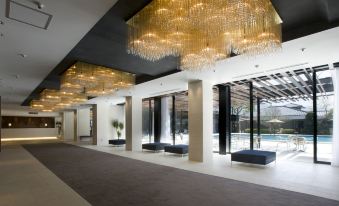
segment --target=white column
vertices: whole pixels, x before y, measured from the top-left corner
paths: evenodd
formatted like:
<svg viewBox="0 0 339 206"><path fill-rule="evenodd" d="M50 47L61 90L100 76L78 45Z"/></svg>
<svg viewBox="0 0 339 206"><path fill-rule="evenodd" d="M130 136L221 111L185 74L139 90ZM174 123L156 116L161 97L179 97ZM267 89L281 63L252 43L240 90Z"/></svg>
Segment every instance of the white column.
<svg viewBox="0 0 339 206"><path fill-rule="evenodd" d="M131 151L141 151L142 147L142 100L140 97L130 96L126 98L125 112L126 130L126 150Z"/></svg>
<svg viewBox="0 0 339 206"><path fill-rule="evenodd" d="M77 120L78 136L90 136L90 108L80 108L82 109L78 109L77 114ZM79 137L78 138L79 140Z"/></svg>
<svg viewBox="0 0 339 206"><path fill-rule="evenodd" d="M75 135L74 137L75 132L74 117L74 112L72 111L66 111L64 112L63 113L63 140L66 141L74 141Z"/></svg>
<svg viewBox="0 0 339 206"><path fill-rule="evenodd" d="M332 165L335 166L339 166L339 126L338 128L339 120L339 81L339 68L335 68L332 72L334 91L334 102L333 125L333 140L332 147L333 145L332 156Z"/></svg>
<svg viewBox="0 0 339 206"><path fill-rule="evenodd" d="M188 86L188 115L189 137L189 160L194 161L202 162L206 162L212 159L212 153L213 117L213 95L212 84L208 82L199 80L199 81L190 82Z"/></svg>
<svg viewBox="0 0 339 206"><path fill-rule="evenodd" d="M112 109L110 103L103 101L101 102L97 102L97 103L93 108L93 137L94 139L93 144L100 145L102 146L109 145L108 140L113 138L113 131L112 120L113 122L112 113Z"/></svg>

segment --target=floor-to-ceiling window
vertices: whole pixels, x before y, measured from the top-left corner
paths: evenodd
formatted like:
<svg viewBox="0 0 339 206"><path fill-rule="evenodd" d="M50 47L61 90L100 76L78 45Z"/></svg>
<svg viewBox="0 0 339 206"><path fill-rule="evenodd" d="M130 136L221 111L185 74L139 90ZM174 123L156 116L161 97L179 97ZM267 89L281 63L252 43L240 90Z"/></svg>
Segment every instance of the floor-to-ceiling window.
<svg viewBox="0 0 339 206"><path fill-rule="evenodd" d="M159 118L160 124L160 142L164 143L177 144L188 144L189 140L188 125L188 97L187 92L183 92L168 95L160 97L155 97L161 102L157 112L160 112ZM142 128L143 138L142 142L145 143L154 142L155 130L155 124L154 97L149 99L144 99L142 103ZM159 123L156 124L159 126Z"/></svg>
<svg viewBox="0 0 339 206"><path fill-rule="evenodd" d="M232 98L231 105L231 152L235 152L241 150L250 149L250 118L249 114L250 108L250 103L249 84L245 83L240 86L231 86L231 100Z"/></svg>
<svg viewBox="0 0 339 206"><path fill-rule="evenodd" d="M153 110L154 112L154 100L152 99L144 99L142 102L142 132L143 136L142 141L144 143L154 142L154 126L153 122L154 116Z"/></svg>
<svg viewBox="0 0 339 206"><path fill-rule="evenodd" d="M178 144L188 144L189 142L188 120L188 97L186 91L185 93L175 94L175 143Z"/></svg>
<svg viewBox="0 0 339 206"><path fill-rule="evenodd" d="M227 83L231 88L231 152L252 148L259 150L275 151L281 158L290 160L323 163L327 163L331 162L332 150L333 114L334 96L331 73L326 65L320 67L295 70L262 76L244 80ZM213 147L217 152L220 139L213 138ZM218 118L219 112L214 108L216 116L214 123L220 130ZM218 95L216 106L220 109L220 100ZM219 131L215 130L218 136ZM251 96L254 99L250 101Z"/></svg>
<svg viewBox="0 0 339 206"><path fill-rule="evenodd" d="M219 89L218 87L214 87L213 90L213 152L219 152Z"/></svg>
<svg viewBox="0 0 339 206"><path fill-rule="evenodd" d="M317 161L324 162L331 162L332 154L332 145L333 123L333 112L334 98L333 85L331 73L328 69L324 71L319 71L316 73L317 89L317 139L316 143L317 151Z"/></svg>
<svg viewBox="0 0 339 206"><path fill-rule="evenodd" d="M172 129L171 131L172 125L172 119L173 105L172 96L170 95L168 96L161 97L161 142L163 143L167 143L172 144L173 142Z"/></svg>

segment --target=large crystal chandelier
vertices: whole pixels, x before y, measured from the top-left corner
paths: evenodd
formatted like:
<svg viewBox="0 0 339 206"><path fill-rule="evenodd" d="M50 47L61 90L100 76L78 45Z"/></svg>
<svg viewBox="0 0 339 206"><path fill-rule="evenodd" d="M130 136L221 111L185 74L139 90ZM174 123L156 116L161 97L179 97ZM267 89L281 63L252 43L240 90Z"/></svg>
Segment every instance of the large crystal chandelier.
<svg viewBox="0 0 339 206"><path fill-rule="evenodd" d="M180 68L183 70L195 70L213 66L219 60L227 58L232 52L238 55L244 54L251 55L255 55L274 51L281 47L281 20L273 6L269 0L154 0L134 16L128 21L129 29L128 52L134 54L151 61L156 61L167 56L180 56Z"/></svg>
<svg viewBox="0 0 339 206"><path fill-rule="evenodd" d="M89 97L94 97L104 95L111 94L119 89L129 88L135 84L135 75L129 73L95 65L85 63L81 62L77 62L63 73L61 80L60 90L45 89L40 94L40 100L31 100L31 108L36 110L48 112L60 110L76 106L87 101Z"/></svg>

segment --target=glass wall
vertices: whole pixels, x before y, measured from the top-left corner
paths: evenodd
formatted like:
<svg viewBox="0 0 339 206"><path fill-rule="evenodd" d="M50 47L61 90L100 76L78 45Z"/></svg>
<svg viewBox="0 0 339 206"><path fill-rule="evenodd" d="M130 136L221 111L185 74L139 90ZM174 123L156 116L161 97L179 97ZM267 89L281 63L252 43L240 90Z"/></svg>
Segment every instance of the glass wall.
<svg viewBox="0 0 339 206"><path fill-rule="evenodd" d="M251 148L250 133L251 124L250 117L250 97L253 96L253 149L271 151L277 152L280 158L306 162L327 163L331 162L332 150L333 116L334 95L333 82L331 72L327 67L318 67L316 73L316 78L313 79L313 72L314 68L310 68L263 76L249 80L236 81L227 84L231 86L231 152L234 152ZM218 88L214 88L214 122L213 151L219 151L219 133L218 129L219 119L219 95ZM253 81L253 92L250 96L250 82L248 81ZM314 107L313 96L313 92L316 92L316 107ZM316 142L314 138L315 125L317 129ZM317 118L316 125L314 120L315 116ZM313 113L316 108L317 114Z"/></svg>
<svg viewBox="0 0 339 206"><path fill-rule="evenodd" d="M175 144L188 144L189 140L188 127L188 97L186 92L181 94L175 94L162 97L161 100L161 136L160 141L163 143L168 143L173 144L173 133L172 129L174 125L175 135ZM144 99L142 104L142 129L143 137L142 142L145 143L154 142L154 99ZM173 95L175 96L175 117L174 115L175 121L173 121ZM172 123L175 122L175 125Z"/></svg>
<svg viewBox="0 0 339 206"><path fill-rule="evenodd" d="M321 71L317 72L317 80L319 85L317 87L318 92L317 97L317 160L324 162L331 162L332 152L332 146L333 124L333 109L334 101L333 84L330 70L326 71ZM329 91L331 92L324 92Z"/></svg>
<svg viewBox="0 0 339 206"><path fill-rule="evenodd" d="M163 143L167 143L172 144L173 142L172 129L171 131L172 125L172 117L173 105L173 101L172 96L161 97L161 142Z"/></svg>
<svg viewBox="0 0 339 206"><path fill-rule="evenodd" d="M213 90L213 152L219 152L219 116L219 91L218 87L214 87Z"/></svg>
<svg viewBox="0 0 339 206"><path fill-rule="evenodd" d="M261 149L263 150L276 151L278 154L287 158L293 158L294 160L313 161L312 147L313 143L313 135L312 100L308 99L303 100L273 102L263 102L260 104L261 110L261 123L260 127L261 133ZM289 155L295 153L299 155ZM298 140L300 144L297 144Z"/></svg>
<svg viewBox="0 0 339 206"><path fill-rule="evenodd" d="M189 143L188 118L188 98L187 93L182 93L184 94L176 94L175 97L175 119L176 117L175 124L175 143L178 144L187 144Z"/></svg>
<svg viewBox="0 0 339 206"><path fill-rule="evenodd" d="M145 143L154 142L154 126L153 122L154 116L154 100L150 99L144 99L142 102L142 135L143 133L142 143Z"/></svg>
<svg viewBox="0 0 339 206"><path fill-rule="evenodd" d="M262 136L258 135L258 123L257 104L257 93L256 88L257 87L253 86L253 148L259 150L260 150L261 142L261 137Z"/></svg>
<svg viewBox="0 0 339 206"><path fill-rule="evenodd" d="M231 99L232 97L231 106L231 152L235 152L241 150L250 149L250 126L249 105L250 101L249 90L244 91L238 87L231 87ZM244 84L244 87L250 88L248 84Z"/></svg>

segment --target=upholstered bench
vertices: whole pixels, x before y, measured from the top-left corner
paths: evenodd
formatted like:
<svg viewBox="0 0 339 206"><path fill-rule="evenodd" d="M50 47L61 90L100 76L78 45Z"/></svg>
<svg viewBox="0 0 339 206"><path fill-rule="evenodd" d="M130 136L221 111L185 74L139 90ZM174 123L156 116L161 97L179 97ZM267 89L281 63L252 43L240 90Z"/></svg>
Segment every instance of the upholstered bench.
<svg viewBox="0 0 339 206"><path fill-rule="evenodd" d="M265 151L255 150L243 150L231 154L231 162L233 161L247 163L263 165L266 165L272 162L276 161L276 152Z"/></svg>
<svg viewBox="0 0 339 206"><path fill-rule="evenodd" d="M157 143L150 143L142 144L142 148L144 151L144 149L148 150L157 151L164 150L164 147L169 145L171 144L165 143L159 143L155 142Z"/></svg>
<svg viewBox="0 0 339 206"><path fill-rule="evenodd" d="M188 153L188 145L180 144L178 145L173 145L165 146L164 148L165 152L179 154L183 155Z"/></svg>
<svg viewBox="0 0 339 206"><path fill-rule="evenodd" d="M124 145L126 143L125 139L116 139L112 140L109 140L109 144L111 144L117 146Z"/></svg>

